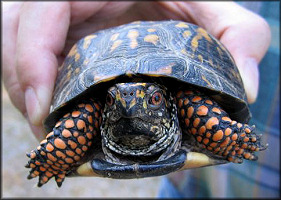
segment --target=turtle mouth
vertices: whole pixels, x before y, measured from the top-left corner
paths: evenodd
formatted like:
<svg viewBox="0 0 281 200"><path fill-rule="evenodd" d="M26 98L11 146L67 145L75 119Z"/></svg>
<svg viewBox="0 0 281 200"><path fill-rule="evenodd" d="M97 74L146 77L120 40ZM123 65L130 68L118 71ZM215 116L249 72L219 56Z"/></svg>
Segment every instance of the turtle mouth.
<svg viewBox="0 0 281 200"><path fill-rule="evenodd" d="M158 124L157 126L146 122L138 118L132 119L121 118L118 123L114 123L114 126L109 125L101 129L102 139L102 149L104 153L106 160L115 163L133 163L137 162L142 163L146 162L147 163L166 158L171 152L177 150L180 142L180 138L181 134L176 130L174 123L173 123L167 127L164 125ZM118 131L122 129L122 132Z"/></svg>

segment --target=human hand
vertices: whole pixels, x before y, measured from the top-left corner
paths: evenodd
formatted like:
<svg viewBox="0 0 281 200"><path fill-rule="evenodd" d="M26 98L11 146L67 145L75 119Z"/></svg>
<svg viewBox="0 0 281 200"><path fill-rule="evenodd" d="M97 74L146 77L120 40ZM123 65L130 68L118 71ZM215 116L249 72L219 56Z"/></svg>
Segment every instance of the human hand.
<svg viewBox="0 0 281 200"><path fill-rule="evenodd" d="M28 120L33 132L38 139L43 139L43 134L42 120L48 115L58 67L74 43L81 38L98 30L138 20L152 20L177 19L197 24L219 39L228 49L235 59L243 80L249 102L254 102L256 98L258 89L258 64L264 55L270 43L270 31L268 25L262 18L232 2L171 2L162 1L158 2L35 2L15 2L3 4L3 21L3 41L3 77L5 86L13 103Z"/></svg>

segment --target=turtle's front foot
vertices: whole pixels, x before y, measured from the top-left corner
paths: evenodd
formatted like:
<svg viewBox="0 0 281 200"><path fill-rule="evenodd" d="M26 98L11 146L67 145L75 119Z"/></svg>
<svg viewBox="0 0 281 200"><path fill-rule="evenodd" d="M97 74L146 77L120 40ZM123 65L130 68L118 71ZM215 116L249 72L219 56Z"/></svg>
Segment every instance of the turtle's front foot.
<svg viewBox="0 0 281 200"><path fill-rule="evenodd" d="M243 158L249 160L256 160L259 158L253 153L255 152L264 150L267 148L268 144L264 145L262 145L260 141L261 139L261 135L262 134L258 135L253 131L255 130L255 126L249 126L248 124L244 124L238 123L235 121L231 121L231 125L232 126L233 133L230 139L232 140L232 145L231 145L227 147L225 152L223 152L223 155L226 155L228 160L232 162L238 163L242 163L243 162Z"/></svg>
<svg viewBox="0 0 281 200"><path fill-rule="evenodd" d="M27 178L31 179L39 176L39 181L37 186L40 187L54 177L59 187L61 186L67 172L71 171L75 167L76 163L80 161L86 152L91 146L94 138L99 132L99 128L101 121L101 108L100 104L94 102L90 102L87 104L81 103L71 112L63 116L57 123L53 129L40 144L36 149L27 154L30 159L25 167L27 168L31 168L30 172Z"/></svg>

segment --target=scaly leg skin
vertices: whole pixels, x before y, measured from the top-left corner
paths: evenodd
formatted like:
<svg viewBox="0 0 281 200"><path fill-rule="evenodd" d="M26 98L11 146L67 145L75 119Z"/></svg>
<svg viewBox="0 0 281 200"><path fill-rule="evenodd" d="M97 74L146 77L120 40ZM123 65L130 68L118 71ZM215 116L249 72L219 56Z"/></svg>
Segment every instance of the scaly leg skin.
<svg viewBox="0 0 281 200"><path fill-rule="evenodd" d="M67 172L71 170L75 163L79 161L91 146L94 139L95 135L99 134L99 129L102 119L101 110L101 106L98 102L91 101L77 105L71 112L66 114L58 121L53 129L40 144L37 148L27 155L30 159L26 167L31 168L30 173L27 178L30 179L39 176L39 180L37 186L39 187L48 182L53 177L55 177L56 182L59 187L61 186Z"/></svg>
<svg viewBox="0 0 281 200"><path fill-rule="evenodd" d="M213 100L197 91L186 90L177 92L177 99L178 113L182 126L189 133L202 145L202 147L210 151L214 154L222 156L230 162L238 163L242 163L243 159L254 160L259 159L253 152L264 150L267 146L260 145L260 135L256 135L254 131L255 126L250 126L247 124L243 124L230 119L227 113Z"/></svg>

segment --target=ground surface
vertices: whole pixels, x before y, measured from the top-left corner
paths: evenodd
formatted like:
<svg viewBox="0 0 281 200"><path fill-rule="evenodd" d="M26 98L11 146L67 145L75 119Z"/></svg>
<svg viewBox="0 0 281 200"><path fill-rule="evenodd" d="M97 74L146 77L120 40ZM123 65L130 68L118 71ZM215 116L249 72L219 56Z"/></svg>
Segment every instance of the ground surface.
<svg viewBox="0 0 281 200"><path fill-rule="evenodd" d="M27 123L20 113L15 109L11 103L6 91L2 88L2 142L1 146L2 160L2 193L1 195L3 198L8 197L71 197L156 197L159 185L160 179L159 177L133 180L119 180L100 178L91 178L87 177L81 178L67 178L64 182L61 188L57 187L54 180L51 180L41 188L34 187L37 183L38 179L27 180L28 170L23 166L27 163L28 159L25 154L37 146L39 143L31 133L30 129Z"/></svg>

